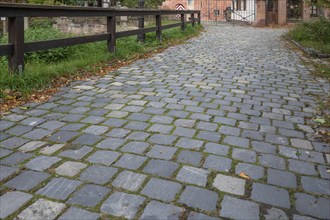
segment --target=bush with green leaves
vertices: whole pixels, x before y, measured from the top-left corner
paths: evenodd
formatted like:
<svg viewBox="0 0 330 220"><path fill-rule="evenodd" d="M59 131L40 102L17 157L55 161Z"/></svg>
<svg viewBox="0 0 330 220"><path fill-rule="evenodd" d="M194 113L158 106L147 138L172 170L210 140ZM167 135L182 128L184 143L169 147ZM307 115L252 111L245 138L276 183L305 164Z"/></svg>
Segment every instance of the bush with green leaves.
<svg viewBox="0 0 330 220"><path fill-rule="evenodd" d="M290 29L289 35L292 39L299 42L303 45L307 47L311 47L321 51L321 52L330 53L330 21L325 19L321 19L313 21L307 22L306 22L296 25L291 31Z"/></svg>
<svg viewBox="0 0 330 220"><path fill-rule="evenodd" d="M299 24L290 32L292 37L296 40L299 41L316 41L322 43L330 43L330 21L328 21L324 19L320 19L320 20L309 22L305 22L301 24Z"/></svg>

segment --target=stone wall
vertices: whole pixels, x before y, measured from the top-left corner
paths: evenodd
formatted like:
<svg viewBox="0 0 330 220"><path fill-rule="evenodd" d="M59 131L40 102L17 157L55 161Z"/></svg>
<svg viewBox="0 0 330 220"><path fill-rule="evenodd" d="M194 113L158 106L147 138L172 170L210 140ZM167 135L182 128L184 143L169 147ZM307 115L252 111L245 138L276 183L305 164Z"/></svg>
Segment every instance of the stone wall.
<svg viewBox="0 0 330 220"><path fill-rule="evenodd" d="M106 32L106 20L103 16L103 18L99 17L84 18L76 17L78 18L59 17L58 18L54 18L54 22L53 27L62 31L63 32L67 32L77 34L93 34L102 33Z"/></svg>
<svg viewBox="0 0 330 220"><path fill-rule="evenodd" d="M90 34L94 34L105 33L107 28L106 22L106 18L104 17L73 17L75 18L67 17L57 17L59 18L54 18L54 22L53 27L60 30L64 32L76 34L81 34L85 35ZM125 16L121 16L123 17L117 17L117 31L129 30L136 29L137 27L137 20L136 18L132 18Z"/></svg>

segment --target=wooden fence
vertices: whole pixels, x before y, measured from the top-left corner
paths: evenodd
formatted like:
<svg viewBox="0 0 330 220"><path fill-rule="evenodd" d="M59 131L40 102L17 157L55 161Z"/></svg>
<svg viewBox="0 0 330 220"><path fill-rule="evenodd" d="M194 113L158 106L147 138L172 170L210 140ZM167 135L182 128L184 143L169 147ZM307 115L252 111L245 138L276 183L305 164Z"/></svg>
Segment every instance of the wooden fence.
<svg viewBox="0 0 330 220"><path fill-rule="evenodd" d="M8 44L0 45L0 56L9 56L9 71L22 73L24 66L24 53L42 50L46 50L61 47L70 46L100 41L107 41L108 50L112 53L116 51L116 39L129 36L138 35L142 35L149 32L156 32L157 40L162 41L162 30L180 26L183 32L187 23L194 26L196 22L200 23L200 11L192 10L183 11L169 10L132 9L95 8L83 7L53 6L18 4L6 4L0 3L0 17L8 17ZM70 17L90 17L92 16L107 17L107 33L101 34L68 38L34 42L24 42L24 17L61 17L59 16ZM116 32L116 16L136 16L140 17L148 15L155 16L156 23L155 27L142 28L128 31ZM181 17L180 23L162 25L162 16L169 15L177 15L178 13ZM189 13L191 18L188 22L185 16ZM197 19L195 16L197 13Z"/></svg>

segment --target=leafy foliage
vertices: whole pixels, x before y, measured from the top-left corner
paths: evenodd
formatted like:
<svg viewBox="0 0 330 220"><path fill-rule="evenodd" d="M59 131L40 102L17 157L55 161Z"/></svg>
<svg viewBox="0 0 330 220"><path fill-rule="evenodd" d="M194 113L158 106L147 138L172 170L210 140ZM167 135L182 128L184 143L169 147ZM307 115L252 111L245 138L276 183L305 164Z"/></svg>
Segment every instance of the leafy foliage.
<svg viewBox="0 0 330 220"><path fill-rule="evenodd" d="M330 1L328 0L305 0L303 1L310 5L317 5L317 6L326 8L330 8Z"/></svg>
<svg viewBox="0 0 330 220"><path fill-rule="evenodd" d="M43 4L52 5L57 4L70 5L84 5L85 1L88 5L93 5L95 2L92 0L27 0L27 3L34 4ZM158 8L159 4L160 6L164 0L145 0L145 8ZM126 6L130 8L137 8L138 6L138 1L140 0L120 0L122 6ZM117 2L116 0L112 0L112 4L113 4Z"/></svg>
<svg viewBox="0 0 330 220"><path fill-rule="evenodd" d="M322 51L320 52L330 53L330 21L324 19L320 19L320 20L310 22L306 22L301 24L296 25L289 33L289 37L290 37L295 40L308 47L312 47L316 49Z"/></svg>
<svg viewBox="0 0 330 220"><path fill-rule="evenodd" d="M145 8L157 8L161 5L164 0L145 0ZM130 8L137 8L138 6L138 0L121 0L121 5L126 6Z"/></svg>

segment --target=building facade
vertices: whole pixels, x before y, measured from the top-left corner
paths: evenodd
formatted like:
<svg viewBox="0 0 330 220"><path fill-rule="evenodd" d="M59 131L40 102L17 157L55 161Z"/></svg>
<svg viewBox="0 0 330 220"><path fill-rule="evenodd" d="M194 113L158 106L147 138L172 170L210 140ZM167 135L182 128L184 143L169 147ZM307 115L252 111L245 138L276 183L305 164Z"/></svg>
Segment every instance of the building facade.
<svg viewBox="0 0 330 220"><path fill-rule="evenodd" d="M248 22L257 26L261 26L277 24L281 25L292 22L312 19L316 17L323 16L329 19L330 17L330 10L317 7L316 4L308 4L303 0L166 0L161 7L163 9L170 9L175 10L180 5L187 10L201 10L201 21L225 21L231 20Z"/></svg>

